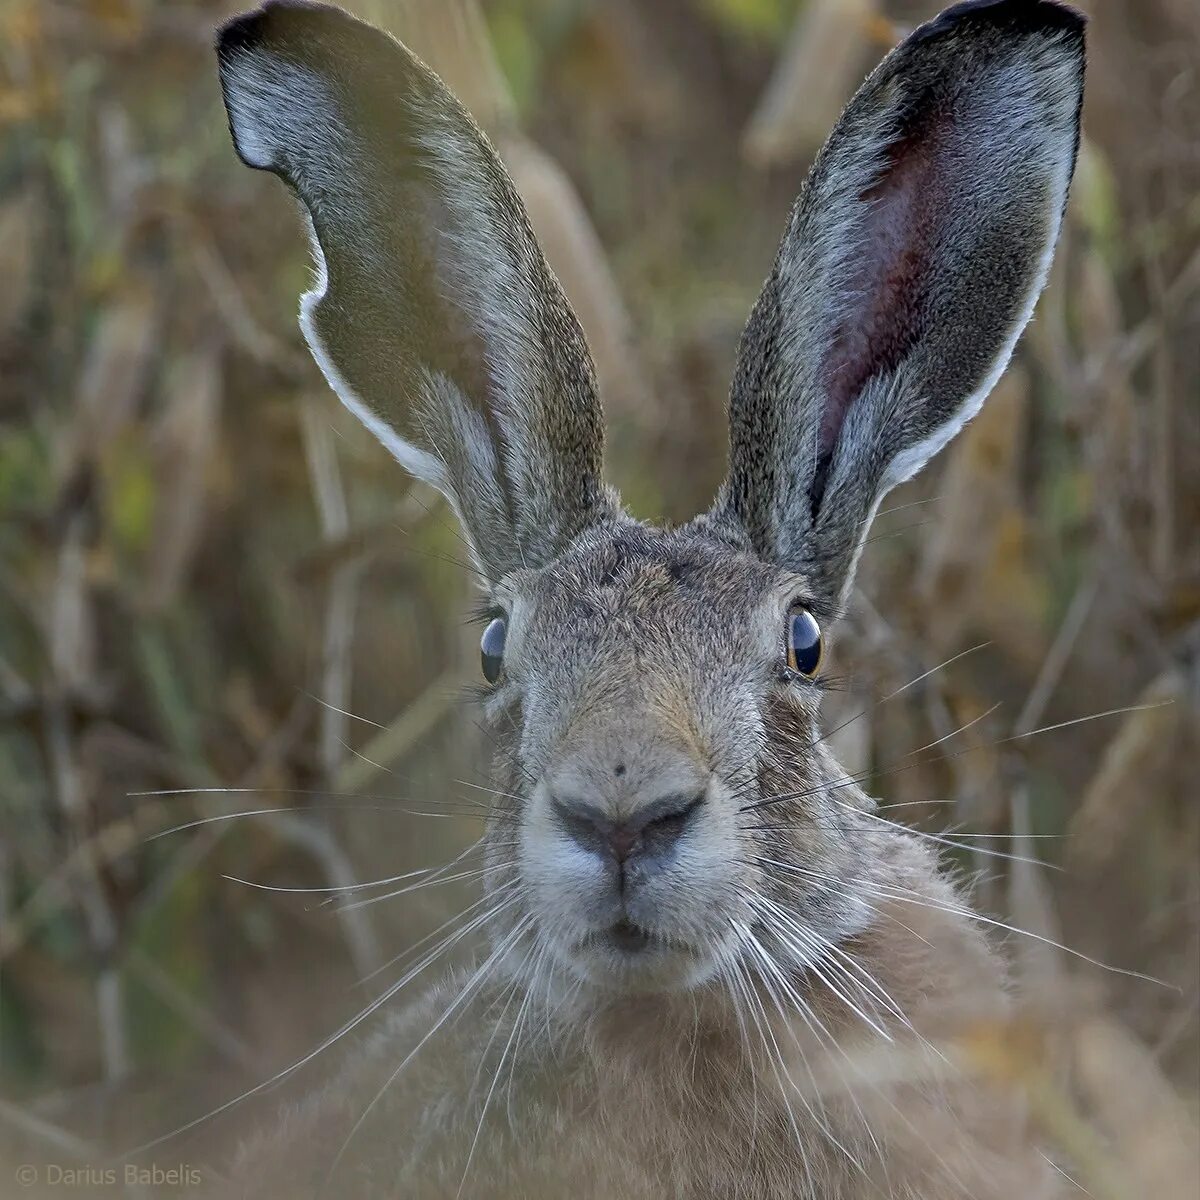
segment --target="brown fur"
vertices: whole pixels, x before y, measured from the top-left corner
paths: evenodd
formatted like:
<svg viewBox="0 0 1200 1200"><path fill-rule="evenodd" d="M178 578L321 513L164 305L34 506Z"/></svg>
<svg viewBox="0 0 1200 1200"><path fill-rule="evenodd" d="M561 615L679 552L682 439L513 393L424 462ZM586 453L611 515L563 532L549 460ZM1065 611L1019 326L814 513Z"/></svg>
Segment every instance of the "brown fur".
<svg viewBox="0 0 1200 1200"><path fill-rule="evenodd" d="M437 78L390 38L326 6L277 1L228 25L217 44L231 130L246 163L281 174L302 200L314 231L318 283L302 302L303 330L330 383L406 468L443 490L461 519L506 639L482 706L498 751L484 852L487 946L478 965L387 1016L333 1077L245 1151L224 1196L390 1200L412 1196L856 1200L1044 1197L1054 1174L1026 1129L1019 1095L970 1071L970 1036L1011 1018L1003 970L961 897L916 835L885 821L832 757L819 725L820 682L788 667L789 613L831 624L844 601L871 517L886 490L918 469L975 413L1003 368L1044 284L1075 159L1083 68L1083 19L1052 0L967 0L915 32L865 81L816 161L743 340L731 395L731 473L712 511L678 530L655 530L626 516L600 483L600 412L586 346L494 150Z"/></svg>
<svg viewBox="0 0 1200 1200"><path fill-rule="evenodd" d="M845 1095L849 1062L827 1052L801 1021L771 1013L772 1028L793 1078L811 1088L809 1069L827 1088L820 1115L848 1153L838 1149L793 1095L791 1103L815 1186L810 1192L783 1097L762 1043L751 1030L752 1063L726 997L715 990L694 996L618 1000L575 1021L532 1011L512 1073L501 1078L468 1172L466 1158L479 1121L482 1088L513 1025L513 1011L497 1021L498 989L490 989L413 1059L401 1080L388 1081L395 1067L440 1016L468 975L439 983L421 1002L388 1020L320 1093L287 1112L282 1123L244 1152L226 1196L299 1200L324 1193L347 1200L455 1196L474 1197L685 1198L778 1198L813 1195L832 1200L889 1197L929 1200L1031 1200L1052 1194L1053 1174L1027 1135L1019 1095L965 1077L895 1083L888 1053L930 1065L907 1030L892 1022L896 1045L866 1039L834 997L810 990L815 1009L868 1079L874 1071L888 1080L877 1088L860 1081ZM878 922L856 942L857 955L908 1014L916 1031L948 1049L955 1035L1010 1015L1000 964L971 924L930 909L899 902L881 907ZM889 833L878 855L879 876L937 903L959 900L916 838ZM380 1090L385 1089L362 1128L350 1131ZM325 1181L340 1150L343 1163Z"/></svg>

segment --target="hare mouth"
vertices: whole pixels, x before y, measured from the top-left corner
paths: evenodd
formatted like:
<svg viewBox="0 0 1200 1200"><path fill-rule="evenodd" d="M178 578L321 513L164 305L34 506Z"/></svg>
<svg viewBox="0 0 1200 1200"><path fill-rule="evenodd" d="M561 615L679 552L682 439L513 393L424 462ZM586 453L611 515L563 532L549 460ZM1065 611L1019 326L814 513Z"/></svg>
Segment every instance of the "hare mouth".
<svg viewBox="0 0 1200 1200"><path fill-rule="evenodd" d="M592 931L574 943L567 955L574 969L585 980L607 991L643 993L675 992L693 987L710 976L720 955L703 944L683 940L638 924L626 916L613 923Z"/></svg>
<svg viewBox="0 0 1200 1200"><path fill-rule="evenodd" d="M625 918L616 923L603 935L608 944L626 953L635 954L642 952L650 945L653 935Z"/></svg>
<svg viewBox="0 0 1200 1200"><path fill-rule="evenodd" d="M652 950L690 951L692 947L680 941L659 934L640 926L626 918L622 918L607 928L590 933L583 941L583 945L590 947L601 947L629 957L643 955Z"/></svg>

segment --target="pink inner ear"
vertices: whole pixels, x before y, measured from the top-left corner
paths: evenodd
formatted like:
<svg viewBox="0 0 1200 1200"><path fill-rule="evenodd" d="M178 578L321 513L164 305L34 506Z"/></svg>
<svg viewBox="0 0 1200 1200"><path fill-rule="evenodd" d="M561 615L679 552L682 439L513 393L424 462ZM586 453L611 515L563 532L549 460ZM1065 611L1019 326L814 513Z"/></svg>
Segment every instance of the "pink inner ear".
<svg viewBox="0 0 1200 1200"><path fill-rule="evenodd" d="M859 197L870 206L860 227L852 272L842 283L848 298L842 307L842 320L822 364L820 376L825 382L825 399L820 429L820 459L827 462L853 403L870 379L881 372L894 370L921 334L939 200L936 131L924 128L895 144L889 152L890 162L879 182Z"/></svg>

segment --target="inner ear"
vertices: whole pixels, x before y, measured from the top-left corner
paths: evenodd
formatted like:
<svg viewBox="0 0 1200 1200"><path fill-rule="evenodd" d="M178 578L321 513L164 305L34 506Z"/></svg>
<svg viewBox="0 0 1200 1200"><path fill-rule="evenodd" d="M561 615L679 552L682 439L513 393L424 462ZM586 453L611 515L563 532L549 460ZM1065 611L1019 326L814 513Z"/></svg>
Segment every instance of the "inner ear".
<svg viewBox="0 0 1200 1200"><path fill-rule="evenodd" d="M445 169L423 145L416 131L396 127L391 138L371 137L374 158L359 171L376 195L361 198L362 210L371 212L371 226L358 229L341 213L315 208L311 216L320 245L334 245L344 240L353 256L326 255L329 274L340 273L355 290L357 330L351 340L355 372L376 372L372 393L386 393L400 374L415 393L414 366L451 380L472 407L486 415L498 399L489 357L487 319L477 300L481 287L466 261L475 252L476 231L464 228L446 191ZM403 356L363 352L364 341L370 347L400 343L406 348Z"/></svg>
<svg viewBox="0 0 1200 1200"><path fill-rule="evenodd" d="M425 210L425 217L417 226L429 232L413 247L419 258L413 265L417 306L422 314L423 344L428 347L429 368L451 379L465 397L484 410L494 401L488 369L486 335L478 318L447 285L446 280L459 280L468 274L457 259L450 218L436 199L436 185L428 181L420 187L413 187L412 202Z"/></svg>
<svg viewBox="0 0 1200 1200"><path fill-rule="evenodd" d="M940 137L936 122L927 122L927 128L910 130L883 152L884 165L876 182L857 197L864 215L855 233L855 246L845 284L847 299L817 373L825 392L819 425L818 460L810 499L814 512L819 505L835 446L853 403L874 376L894 372L926 332L933 250L938 238L937 213Z"/></svg>
<svg viewBox="0 0 1200 1200"><path fill-rule="evenodd" d="M834 609L846 593L867 526L882 496L922 467L974 416L1009 359L1046 279L1078 146L1084 60L1084 18L1053 0L964 0L915 32L882 61L852 99L819 154L797 199L780 250L743 334L730 395L730 471L713 515L762 557L805 574Z"/></svg>

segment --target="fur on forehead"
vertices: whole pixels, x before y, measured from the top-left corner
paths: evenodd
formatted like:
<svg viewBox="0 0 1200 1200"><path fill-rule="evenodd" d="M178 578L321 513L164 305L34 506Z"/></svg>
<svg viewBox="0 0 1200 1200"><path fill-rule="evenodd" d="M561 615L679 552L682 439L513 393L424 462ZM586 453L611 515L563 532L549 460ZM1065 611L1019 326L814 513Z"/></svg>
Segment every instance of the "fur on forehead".
<svg viewBox="0 0 1200 1200"><path fill-rule="evenodd" d="M796 576L720 538L704 522L664 530L625 518L585 531L558 559L542 570L516 572L497 589L496 601L513 613L506 657L514 687L497 692L491 716L519 702L522 720L508 723L519 735L518 758L534 777L578 737L603 759L620 758L633 777L642 758L653 759L664 743L687 747L729 781L747 783L764 741L762 699L775 676L784 631L778 610L804 591Z"/></svg>
<svg viewBox="0 0 1200 1200"><path fill-rule="evenodd" d="M641 599L652 605L655 597L692 595L716 609L731 601L753 605L778 588L803 599L805 590L801 578L759 558L703 520L665 529L628 519L595 526L576 539L564 554L542 572L517 572L513 579L517 591L524 591L523 578L541 600L596 605L609 595L616 605Z"/></svg>

